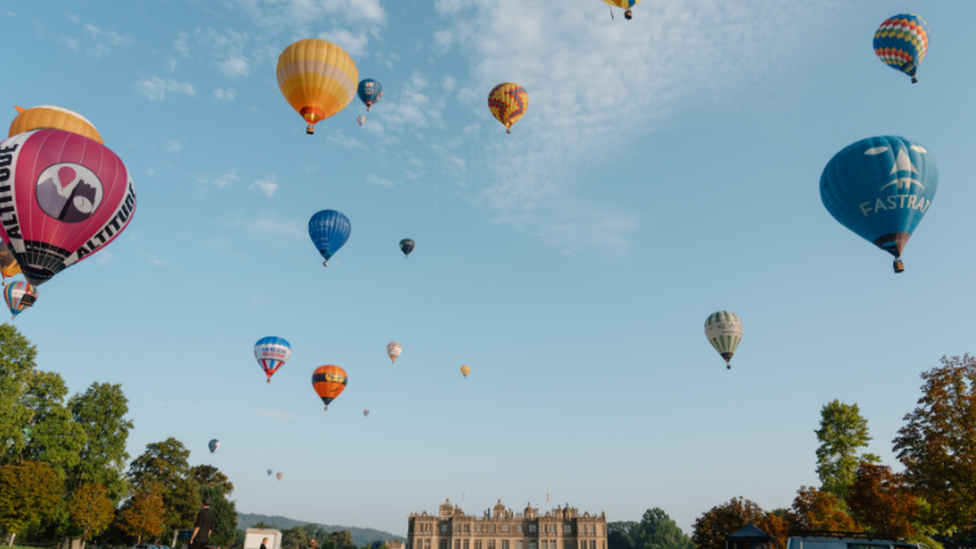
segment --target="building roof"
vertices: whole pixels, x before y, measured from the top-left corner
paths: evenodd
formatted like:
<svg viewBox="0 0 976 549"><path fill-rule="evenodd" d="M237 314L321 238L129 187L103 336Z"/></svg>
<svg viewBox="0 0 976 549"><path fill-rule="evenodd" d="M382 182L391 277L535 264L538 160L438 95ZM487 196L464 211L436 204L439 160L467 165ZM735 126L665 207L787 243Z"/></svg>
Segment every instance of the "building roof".
<svg viewBox="0 0 976 549"><path fill-rule="evenodd" d="M767 542L773 540L774 537L764 532L756 526L750 521L747 525L735 533L731 534L724 539L728 542Z"/></svg>

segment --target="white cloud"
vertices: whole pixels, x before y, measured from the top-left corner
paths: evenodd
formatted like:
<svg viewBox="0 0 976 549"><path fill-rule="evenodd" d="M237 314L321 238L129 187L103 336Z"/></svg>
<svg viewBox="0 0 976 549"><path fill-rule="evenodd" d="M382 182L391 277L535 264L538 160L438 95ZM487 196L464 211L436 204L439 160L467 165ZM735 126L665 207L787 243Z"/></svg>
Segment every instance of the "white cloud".
<svg viewBox="0 0 976 549"><path fill-rule="evenodd" d="M187 40L188 34L183 32L179 32L177 39L174 44L174 49L179 53L181 57L190 58L190 51L189 46Z"/></svg>
<svg viewBox="0 0 976 549"><path fill-rule="evenodd" d="M383 115L383 119L390 127L399 129L403 126L408 125L417 127L438 126L442 124L441 113L446 106L441 99L432 99L421 91L430 86L430 84L419 71L414 71L409 82L404 84L396 100L389 100L384 103L377 104L378 109Z"/></svg>
<svg viewBox="0 0 976 549"><path fill-rule="evenodd" d="M255 188L267 197L272 199L279 186L280 185L269 179L258 179L260 180L255 180L249 188Z"/></svg>
<svg viewBox="0 0 976 549"><path fill-rule="evenodd" d="M226 90L222 89L218 89L214 91L214 96L217 100L224 101L232 101L236 95L236 91L233 89L228 89Z"/></svg>
<svg viewBox="0 0 976 549"><path fill-rule="evenodd" d="M244 76L249 76L250 70L250 66L249 62L246 58L239 56L233 56L217 63L218 68L223 72L225 76L231 77Z"/></svg>
<svg viewBox="0 0 976 549"><path fill-rule="evenodd" d="M435 0L435 9L442 15L451 15L455 14L462 9L467 2L464 0Z"/></svg>
<svg viewBox="0 0 976 549"><path fill-rule="evenodd" d="M260 25L278 29L291 28L302 34L309 35L309 27L320 21L341 17L349 23L370 24L384 24L386 14L380 4L379 0L233 0L232 3L242 7L244 11Z"/></svg>
<svg viewBox="0 0 976 549"><path fill-rule="evenodd" d="M351 56L355 58L360 57L368 57L368 53L367 46L369 42L369 38L365 31L354 34L346 29L338 28L331 31L319 33L318 38L334 43L341 47Z"/></svg>
<svg viewBox="0 0 976 549"><path fill-rule="evenodd" d="M72 23L77 23L79 20L79 15L77 14L67 13L69 14L66 14L70 21L74 22Z"/></svg>
<svg viewBox="0 0 976 549"><path fill-rule="evenodd" d="M193 85L188 82L178 82L172 79L165 79L154 76L152 77L144 77L135 82L134 86L137 92L142 95L153 101L160 101L165 99L167 93L180 93L192 96L196 94Z"/></svg>
<svg viewBox="0 0 976 549"><path fill-rule="evenodd" d="M181 151L182 146L181 142L177 140L172 138L168 138L164 150L167 152L173 153Z"/></svg>
<svg viewBox="0 0 976 549"><path fill-rule="evenodd" d="M164 267L169 265L170 263L167 261L159 259L155 257L150 257L149 260L154 266L160 267Z"/></svg>
<svg viewBox="0 0 976 549"><path fill-rule="evenodd" d="M144 169L144 173L149 176L153 176L157 173L155 169L151 167Z"/></svg>
<svg viewBox="0 0 976 549"><path fill-rule="evenodd" d="M447 53L451 51L451 47L454 42L454 34L449 30L440 30L434 32L434 41L438 52L443 53Z"/></svg>
<svg viewBox="0 0 976 549"><path fill-rule="evenodd" d="M294 415L290 413L266 410L259 410L250 412L251 414L269 418L274 419L279 419L290 420L294 419Z"/></svg>
<svg viewBox="0 0 976 549"><path fill-rule="evenodd" d="M249 76L251 68L250 60L243 53L249 42L249 36L247 32L238 33L228 28L225 34L209 28L205 31L197 31L198 39L201 44L209 45L211 49L211 55L214 59L214 63L224 75L230 77Z"/></svg>
<svg viewBox="0 0 976 549"><path fill-rule="evenodd" d="M368 183L388 188L391 188L395 186L395 183L389 180L380 177L376 175L369 175L365 178Z"/></svg>
<svg viewBox="0 0 976 549"><path fill-rule="evenodd" d="M367 146L363 143L355 138L346 136L341 130L335 130L330 132L326 137L326 140L341 147L349 149L367 149Z"/></svg>
<svg viewBox="0 0 976 549"><path fill-rule="evenodd" d="M114 257L110 252L110 250L101 250L101 253L97 255L96 264L102 266L109 264L113 261Z"/></svg>
<svg viewBox="0 0 976 549"><path fill-rule="evenodd" d="M457 79L452 76L446 76L442 83L442 88L448 92L452 92L456 89L457 85Z"/></svg>
<svg viewBox="0 0 976 549"><path fill-rule="evenodd" d="M238 176L232 173L228 173L219 176L214 179L214 184L219 188L223 188L227 187L231 185L239 179Z"/></svg>
<svg viewBox="0 0 976 549"><path fill-rule="evenodd" d="M114 31L101 29L89 23L84 26L95 43L95 48L91 51L96 57L100 57L113 49L110 47L124 47L132 44L135 40L132 36L119 34Z"/></svg>
<svg viewBox="0 0 976 549"><path fill-rule="evenodd" d="M255 217L244 217L238 216L226 221L225 225L232 228L238 228L242 227L250 234L263 240L274 241L282 240L301 241L308 238L307 233L307 222L299 219L279 219L266 214Z"/></svg>
<svg viewBox="0 0 976 549"><path fill-rule="evenodd" d="M61 41L65 43L68 47L74 51L79 51L79 44L77 39L72 37L61 37Z"/></svg>

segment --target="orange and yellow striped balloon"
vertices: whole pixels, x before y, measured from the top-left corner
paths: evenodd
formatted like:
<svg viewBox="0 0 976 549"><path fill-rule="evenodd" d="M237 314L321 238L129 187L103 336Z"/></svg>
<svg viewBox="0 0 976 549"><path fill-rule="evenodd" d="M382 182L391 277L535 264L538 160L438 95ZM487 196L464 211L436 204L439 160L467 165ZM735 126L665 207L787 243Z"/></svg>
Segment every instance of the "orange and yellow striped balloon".
<svg viewBox="0 0 976 549"><path fill-rule="evenodd" d="M84 136L103 144L105 144L96 128L85 117L71 110L55 106L44 105L26 109L16 106L19 115L12 122L9 130L8 137L38 129L56 129L66 131Z"/></svg>
<svg viewBox="0 0 976 549"><path fill-rule="evenodd" d="M321 39L305 39L292 44L283 51L279 58L276 71L280 90L289 103L307 122L306 134L314 134L314 125L323 119L333 116L345 108L355 96L359 79L358 70L353 60L343 49L336 45Z"/></svg>
<svg viewBox="0 0 976 549"><path fill-rule="evenodd" d="M511 126L517 122L524 114L529 104L529 98L525 89L514 83L503 83L495 87L489 94L488 105L493 116L507 128L507 133L511 133Z"/></svg>

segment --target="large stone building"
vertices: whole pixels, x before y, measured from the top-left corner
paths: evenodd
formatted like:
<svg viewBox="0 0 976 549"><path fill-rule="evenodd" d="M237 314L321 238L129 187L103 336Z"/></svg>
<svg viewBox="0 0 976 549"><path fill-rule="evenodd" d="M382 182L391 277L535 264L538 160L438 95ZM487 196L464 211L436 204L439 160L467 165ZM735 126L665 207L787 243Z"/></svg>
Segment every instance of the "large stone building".
<svg viewBox="0 0 976 549"><path fill-rule="evenodd" d="M607 549L606 519L604 513L597 514L581 513L568 505L540 514L538 510L528 505L522 513L514 513L499 501L491 510L486 510L482 517L468 515L448 501L440 505L438 515L428 515L426 511L419 514L413 513L409 515L406 549Z"/></svg>

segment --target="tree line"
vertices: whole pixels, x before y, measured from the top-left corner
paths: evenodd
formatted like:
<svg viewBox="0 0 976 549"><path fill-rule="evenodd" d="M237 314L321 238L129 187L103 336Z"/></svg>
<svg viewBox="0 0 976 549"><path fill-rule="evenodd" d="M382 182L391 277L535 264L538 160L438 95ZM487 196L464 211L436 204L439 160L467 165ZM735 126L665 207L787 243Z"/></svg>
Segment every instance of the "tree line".
<svg viewBox="0 0 976 549"><path fill-rule="evenodd" d="M790 507L766 511L749 499L738 497L705 511L695 522L690 538L659 507L647 511L640 522L613 522L608 525L608 549L725 549L725 538L751 522L774 538L776 549L785 549L790 530L821 530L880 533L927 545L933 549L972 547L976 544L976 357L941 357L940 365L922 374L921 396L891 445L903 470L896 473L873 454L860 452L871 440L866 420L856 405L833 401L822 407L820 427L815 432L820 444L816 451L819 487L800 486Z"/></svg>
<svg viewBox="0 0 976 549"><path fill-rule="evenodd" d="M51 545L52 541L67 547L71 539L115 545L127 545L144 541L168 545L177 529L192 527L203 498L209 497L216 521L210 544L228 548L235 542L237 517L234 502L228 499L234 487L226 476L211 465L188 466L190 451L174 438L148 445L145 452L130 462L125 443L134 424L125 418L129 404L119 384L93 383L85 392L71 396L60 374L37 369L35 347L10 324L0 325L0 529L8 546L17 540Z"/></svg>

